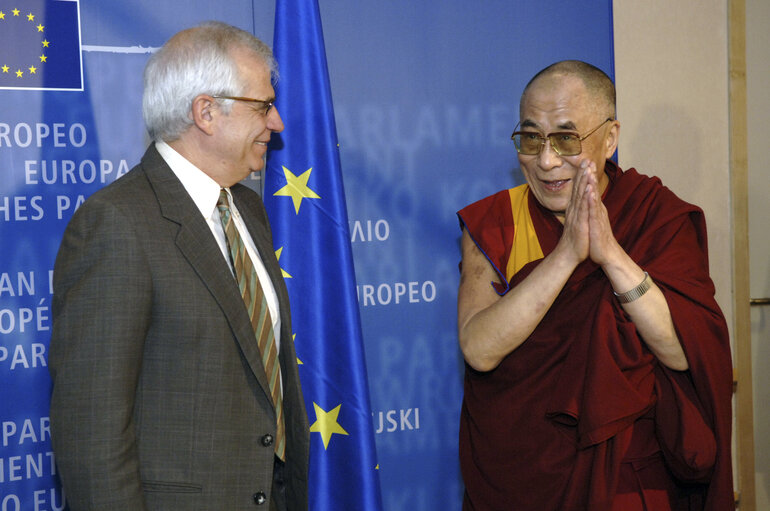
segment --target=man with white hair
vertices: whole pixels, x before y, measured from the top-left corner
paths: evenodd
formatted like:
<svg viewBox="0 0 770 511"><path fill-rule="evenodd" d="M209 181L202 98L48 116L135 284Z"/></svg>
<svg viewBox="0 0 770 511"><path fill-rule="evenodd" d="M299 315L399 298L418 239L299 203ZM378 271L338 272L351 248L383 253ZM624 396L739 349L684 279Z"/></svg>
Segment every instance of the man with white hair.
<svg viewBox="0 0 770 511"><path fill-rule="evenodd" d="M261 171L271 134L283 130L272 84L276 66L270 49L251 34L223 23L211 22L175 34L148 62L144 76L143 111L148 132L153 139L140 164L123 177L93 195L77 211L66 230L54 267L54 319L49 361L53 382L51 409L52 441L69 509L192 510L269 508L283 511L307 509L309 429L299 381L286 288L273 249L269 224L259 195L238 183L251 173Z"/></svg>

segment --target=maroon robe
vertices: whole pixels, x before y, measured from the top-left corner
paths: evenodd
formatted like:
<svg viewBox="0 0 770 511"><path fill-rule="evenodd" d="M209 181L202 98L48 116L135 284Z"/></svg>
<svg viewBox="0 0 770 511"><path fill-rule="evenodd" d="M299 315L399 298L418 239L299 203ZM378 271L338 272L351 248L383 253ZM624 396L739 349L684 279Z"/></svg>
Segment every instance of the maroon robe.
<svg viewBox="0 0 770 511"><path fill-rule="evenodd" d="M460 432L460 461L466 489L464 510L612 510L641 499L657 510L656 499L668 500L672 509L734 510L731 459L731 424L732 368L729 341L724 317L714 299L714 286L709 277L705 220L701 209L680 200L657 179L640 175L633 169L623 172L609 160L605 170L611 180L603 198L616 239L633 260L649 273L665 296L690 368L680 373L658 364L613 294L612 287L600 267L588 260L579 265L531 336L492 371L481 373L466 365ZM528 263L508 281L504 276L513 237L511 205L507 189L460 210L460 221L500 275L502 285L492 283L501 296L525 278L542 259ZM530 192L528 206L542 251L547 256L555 247L564 228L552 213L543 208Z"/></svg>

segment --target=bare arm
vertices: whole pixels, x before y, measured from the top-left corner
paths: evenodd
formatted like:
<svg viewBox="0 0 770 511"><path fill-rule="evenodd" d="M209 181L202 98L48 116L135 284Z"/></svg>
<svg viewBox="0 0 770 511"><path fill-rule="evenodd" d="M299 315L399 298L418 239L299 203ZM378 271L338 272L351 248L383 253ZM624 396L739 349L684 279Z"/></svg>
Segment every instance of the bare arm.
<svg viewBox="0 0 770 511"><path fill-rule="evenodd" d="M462 271L458 297L458 331L460 346L466 361L476 370L487 371L494 369L502 359L521 345L534 330L545 315L578 264L588 257L601 266L616 292L626 292L639 284L644 277L644 272L618 244L611 230L606 210L600 199L595 164L587 161L576 178L571 202L565 214L564 232L555 249L521 282L501 298L489 283L498 280L497 274L465 230L462 239ZM666 300L659 288L653 283L651 289L641 297L623 306L633 321L640 335L654 355L666 366L676 370L686 370L688 366L685 354L677 337Z"/></svg>
<svg viewBox="0 0 770 511"><path fill-rule="evenodd" d="M588 203L584 198L586 191L586 181L581 175L577 179L573 189L570 205L565 213L565 225L564 232L555 249L521 282L501 298L489 283L498 280L497 274L465 230L462 239L462 270L458 296L458 331L460 347L468 364L476 370L487 371L494 369L506 356L522 344L532 333L549 309L578 264L588 257L589 244L589 212Z"/></svg>
<svg viewBox="0 0 770 511"><path fill-rule="evenodd" d="M588 177L586 198L589 209L590 237L590 258L602 267L614 290L619 293L627 292L641 283L644 278L644 272L630 257L617 242L612 232L606 210L598 193L595 172L587 172ZM689 366L684 352L675 330L667 302L661 291L653 282L652 286L643 296L631 302L622 305L634 323L640 335L654 355L666 366L675 370L687 370Z"/></svg>
<svg viewBox="0 0 770 511"><path fill-rule="evenodd" d="M491 265L472 240L465 230L462 239L462 256L463 266L458 296L458 327L460 347L468 364L476 370L487 371L494 369L504 357L521 345L534 330L551 306L576 266L569 258L554 252L546 258L519 284L502 297L495 292L489 282L499 280Z"/></svg>

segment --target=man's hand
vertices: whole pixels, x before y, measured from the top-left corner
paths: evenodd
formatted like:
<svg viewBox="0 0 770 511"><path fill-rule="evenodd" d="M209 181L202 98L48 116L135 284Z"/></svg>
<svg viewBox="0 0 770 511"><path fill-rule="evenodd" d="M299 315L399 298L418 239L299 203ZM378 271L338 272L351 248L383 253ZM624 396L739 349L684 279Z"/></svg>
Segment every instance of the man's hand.
<svg viewBox="0 0 770 511"><path fill-rule="evenodd" d="M585 160L580 164L583 171L583 181L585 181L585 191L583 196L588 212L589 248L588 257L597 264L603 267L607 265L612 261L617 261L622 257L623 251L613 234L606 208L601 199L595 161Z"/></svg>
<svg viewBox="0 0 770 511"><path fill-rule="evenodd" d="M590 214L589 204L586 197L588 179L586 179L587 169L583 168L573 177L571 200L565 212L563 233L557 246L556 251L564 253L568 258L573 260L575 267L589 256L590 242L590 226L589 222Z"/></svg>

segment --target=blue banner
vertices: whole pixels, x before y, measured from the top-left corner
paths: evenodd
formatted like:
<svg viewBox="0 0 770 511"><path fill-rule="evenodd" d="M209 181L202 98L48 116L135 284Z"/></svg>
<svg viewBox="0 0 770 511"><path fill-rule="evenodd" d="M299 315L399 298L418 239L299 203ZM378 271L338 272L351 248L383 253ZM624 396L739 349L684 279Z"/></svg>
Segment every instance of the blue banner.
<svg viewBox="0 0 770 511"><path fill-rule="evenodd" d="M460 511L463 488L457 452L463 366L455 332L460 232L455 212L472 201L523 182L510 135L518 119L518 96L529 78L548 64L566 58L584 59L613 75L611 0L587 3L550 0L531 2L446 0L440 4L399 0L388 2L333 1L320 3L323 37L309 29L318 18L305 18L282 2L186 0L127 0L120 2L52 0L0 0L0 77L18 89L0 88L0 375L0 510L63 510L65 497L59 488L48 423L50 383L47 364L50 324L51 272L63 229L77 207L92 193L123 175L138 161L149 143L141 116L142 72L149 54L177 31L210 19L226 21L272 42L281 62L277 106L287 126L271 156L265 198L289 208L287 213L270 212L276 235L282 220L303 223L320 210L337 219L336 230L312 224L308 230L349 239L356 270L352 296L342 294L329 316L307 316L301 305L327 295L327 287L316 285L292 303L303 383L328 370L347 376L352 367L337 365L339 352L325 352L326 342L309 337L301 325L342 322L336 311L359 307L370 402L349 400L362 382L347 383L318 395L306 384L314 457L336 465L326 473L314 466L315 475L338 474L337 453L351 444L366 456L352 470L356 478L379 477L383 510ZM326 243L303 243L299 257L308 263L294 264L295 249L275 237L289 288L350 269L344 251L330 257ZM293 76L291 50L281 46L293 38L324 42L330 88L312 85L304 99L291 99L293 84L313 84ZM23 71L20 80L38 79L40 56L46 55L42 76L49 74L47 64L67 63L67 72L54 74L65 82L16 82L10 71ZM307 122L294 120L292 111L327 118L299 140L293 132ZM334 201L324 179L340 167L346 191ZM352 481L334 491L367 493L374 502L357 508L376 509L376 494ZM40 52L43 41L75 49L74 56ZM362 416L373 430L377 456L368 449ZM32 55L14 62L21 51L7 49L22 42ZM323 69L314 58L303 56L308 71ZM314 503L321 501L320 488L310 488ZM328 159L314 160L318 143ZM357 325L344 320L353 340ZM50 17L54 9L70 9L68 14ZM339 161L334 150L335 126L339 144ZM262 189L257 175L247 184ZM324 46L316 46L315 57L323 56ZM294 186L275 196L291 180Z"/></svg>
<svg viewBox="0 0 770 511"><path fill-rule="evenodd" d="M286 127L271 145L265 177L264 200L271 222L274 242L290 295L296 350L301 363L300 374L311 426L310 509L320 511L345 509L380 510L381 502L367 376L356 291L348 221L321 22L316 0L277 0L275 17L274 50L281 76L276 88L276 105Z"/></svg>

